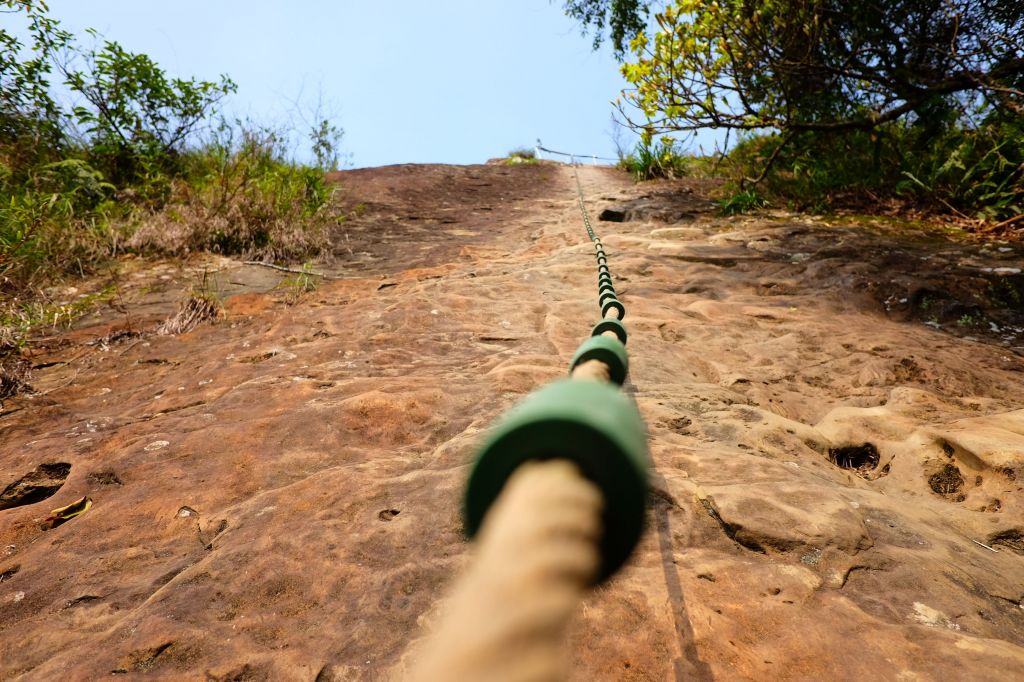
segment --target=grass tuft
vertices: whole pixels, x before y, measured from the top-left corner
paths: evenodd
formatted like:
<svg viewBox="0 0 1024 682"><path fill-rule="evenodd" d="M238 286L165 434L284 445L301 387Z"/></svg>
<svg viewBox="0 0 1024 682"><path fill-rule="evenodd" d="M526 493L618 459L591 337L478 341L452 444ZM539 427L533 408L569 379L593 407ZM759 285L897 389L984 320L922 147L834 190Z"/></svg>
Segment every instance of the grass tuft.
<svg viewBox="0 0 1024 682"><path fill-rule="evenodd" d="M742 190L734 193L718 201L719 208L722 215L729 216L745 213L768 206L768 201L754 190Z"/></svg>
<svg viewBox="0 0 1024 682"><path fill-rule="evenodd" d="M673 138L664 137L652 143L642 142L637 144L633 153L621 159L618 166L631 174L637 182L661 178L674 179L693 175L699 163L698 159L681 151Z"/></svg>
<svg viewBox="0 0 1024 682"><path fill-rule="evenodd" d="M157 329L157 333L161 335L178 335L187 333L193 330L201 324L209 320L214 320L220 315L222 308L220 301L208 294L193 292L179 304L178 312L163 322Z"/></svg>
<svg viewBox="0 0 1024 682"><path fill-rule="evenodd" d="M505 161L506 165L533 164L538 163L534 149L524 147L510 151Z"/></svg>

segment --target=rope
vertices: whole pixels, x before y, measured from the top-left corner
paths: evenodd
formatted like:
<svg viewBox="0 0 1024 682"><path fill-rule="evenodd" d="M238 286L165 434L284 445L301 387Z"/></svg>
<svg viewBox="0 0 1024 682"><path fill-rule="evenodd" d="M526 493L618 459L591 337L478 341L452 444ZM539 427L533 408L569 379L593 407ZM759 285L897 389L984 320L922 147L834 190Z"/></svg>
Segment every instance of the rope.
<svg viewBox="0 0 1024 682"><path fill-rule="evenodd" d="M463 576L447 606L443 621L411 678L416 682L454 681L465 682L549 682L565 679L567 657L563 651L565 631L599 565L596 539L600 533L601 492L571 463L561 460L523 464L515 473L487 517L480 534L472 569Z"/></svg>
<svg viewBox="0 0 1024 682"><path fill-rule="evenodd" d="M607 264L607 258L604 252L603 244L593 228L589 213L586 208L585 199L577 168L573 165L573 170L577 191L577 199L585 229L591 242L595 244L595 255L598 265L599 281L607 281L609 294L600 294L602 290L599 286L599 305L601 306L602 318L621 320L625 317L625 308L618 300L614 293L614 282ZM615 302L611 307L607 307L609 299ZM600 277L601 272L607 273L607 277ZM602 332L611 336L616 336L610 332ZM602 268L602 258L604 267Z"/></svg>
<svg viewBox="0 0 1024 682"><path fill-rule="evenodd" d="M578 203L582 214L583 222L591 242L597 241L597 237L593 229L588 212L586 209L584 197L581 184L579 177L577 168L573 165L573 171L577 189L578 199Z"/></svg>
<svg viewBox="0 0 1024 682"><path fill-rule="evenodd" d="M413 668L407 679L419 682L450 679L468 682L553 682L567 678L566 630L587 588L617 570L632 549L632 543L608 566L610 551L606 541L620 537L615 516L633 508L637 525L633 545L640 536L646 490L631 502L628 494L615 493L601 479L584 476L586 457L578 459L567 451L580 446L562 441L558 450L543 452L542 461L523 461L499 489L478 530L476 552L467 571L459 578L439 625L420 654L413 657ZM543 387L518 406L520 416L531 408L548 410L530 435L501 440L502 426L497 427L498 439L481 453L474 476L496 458L528 452L551 434L545 420L556 419L573 405L584 405L579 425L614 431L640 449L632 455L646 463L646 446L642 418L616 387L624 381L628 363L625 350L624 308L615 296L602 245L590 221L579 176L574 166L578 199L584 225L597 253L602 320L574 356L570 379ZM599 439L584 446L605 467L629 459L629 453L603 451ZM554 393L560 393L557 409L548 397ZM623 425L632 416L634 429ZM594 414L601 415L596 426L591 422ZM467 507L471 506L472 490L467 493ZM505 452L501 443L514 443Z"/></svg>
<svg viewBox="0 0 1024 682"><path fill-rule="evenodd" d="M552 154L563 156L573 159L574 163L576 158L588 158L616 163L618 163L620 159L616 158L600 157L601 156L582 154L575 154L557 151L545 148L539 144L535 146L537 150Z"/></svg>

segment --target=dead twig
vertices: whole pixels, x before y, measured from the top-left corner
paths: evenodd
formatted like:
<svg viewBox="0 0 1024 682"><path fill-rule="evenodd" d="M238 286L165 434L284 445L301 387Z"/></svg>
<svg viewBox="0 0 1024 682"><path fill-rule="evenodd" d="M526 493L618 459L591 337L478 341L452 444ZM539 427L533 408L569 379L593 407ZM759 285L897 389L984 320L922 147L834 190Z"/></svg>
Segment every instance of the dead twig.
<svg viewBox="0 0 1024 682"><path fill-rule="evenodd" d="M243 261L244 264L251 265L260 266L288 273L314 276L329 280L340 280L342 278L306 270L290 268L260 261Z"/></svg>
<svg viewBox="0 0 1024 682"><path fill-rule="evenodd" d="M986 231L993 231L1010 225L1023 219L1024 219L1024 214L1019 214L1015 216L990 226L986 228Z"/></svg>

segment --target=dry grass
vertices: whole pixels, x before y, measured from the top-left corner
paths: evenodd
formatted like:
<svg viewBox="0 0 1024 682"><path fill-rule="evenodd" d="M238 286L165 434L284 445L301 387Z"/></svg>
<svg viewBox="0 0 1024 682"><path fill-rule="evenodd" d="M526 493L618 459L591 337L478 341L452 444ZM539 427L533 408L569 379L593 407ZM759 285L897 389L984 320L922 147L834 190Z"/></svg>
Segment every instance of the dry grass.
<svg viewBox="0 0 1024 682"><path fill-rule="evenodd" d="M329 227L333 220L327 217L303 216L300 210L274 215L269 211L257 211L250 205L234 204L224 207L211 206L196 197L184 197L181 203L176 203L146 217L128 241L127 246L133 250L178 256L205 251L267 261L287 261L303 259L326 251L329 245Z"/></svg>
<svg viewBox="0 0 1024 682"><path fill-rule="evenodd" d="M0 360L0 400L8 398L25 391L31 391L31 387L28 382L31 374L31 364L20 355L12 354Z"/></svg>
<svg viewBox="0 0 1024 682"><path fill-rule="evenodd" d="M8 303L0 308L0 400L10 397L24 390L31 390L28 381L31 371L31 364L21 356L21 348L24 342L29 322L23 311L16 306Z"/></svg>
<svg viewBox="0 0 1024 682"><path fill-rule="evenodd" d="M157 211L147 216L128 242L130 248L180 255L196 251L207 251L267 261L300 260L320 254L329 247L329 229L345 219L334 199L335 189L319 170L295 165L289 161L280 135L268 130L243 131L241 141L221 140L191 154L183 161L188 170L181 177L171 181L169 201Z"/></svg>
<svg viewBox="0 0 1024 682"><path fill-rule="evenodd" d="M163 335L177 335L186 333L194 329L203 322L216 319L220 314L222 307L219 301L210 295L193 293L179 305L178 311L157 328L157 333Z"/></svg>
<svg viewBox="0 0 1024 682"><path fill-rule="evenodd" d="M395 444L407 443L424 435L422 431L427 428L434 413L430 405L410 395L394 395L380 391L369 391L345 400L339 422L343 428L374 441Z"/></svg>

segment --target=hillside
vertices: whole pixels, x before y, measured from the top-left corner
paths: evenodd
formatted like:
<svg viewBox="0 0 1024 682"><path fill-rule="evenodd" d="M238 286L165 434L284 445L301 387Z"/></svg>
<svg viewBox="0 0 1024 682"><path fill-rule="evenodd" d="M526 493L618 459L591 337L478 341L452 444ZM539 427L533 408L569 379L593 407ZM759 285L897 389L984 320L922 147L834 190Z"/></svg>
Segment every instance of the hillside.
<svg viewBox="0 0 1024 682"><path fill-rule="evenodd" d="M372 680L398 673L467 557L458 508L469 461L489 423L531 389L565 373L570 355L597 319L592 248L581 225L571 166L396 166L335 173L353 218L337 227L329 276L312 292L297 291L291 274L217 257L165 263L125 262L118 302L37 345L31 392L4 401L0 419L0 541L0 679L94 679L116 675L219 680ZM983 244L933 228L877 219L812 219L779 211L720 218L702 180L635 184L613 169L583 167L578 170L591 212L617 220L597 222L628 316L632 375L627 387L648 423L653 470L647 534L629 565L583 604L569 644L575 679L940 679L1003 680L1024 676L1024 355L1024 249L1014 244ZM222 298L225 314L180 336L154 333L191 285ZM47 515L86 495L94 502L85 513L45 531ZM57 491L42 501L20 498L31 485Z"/></svg>

